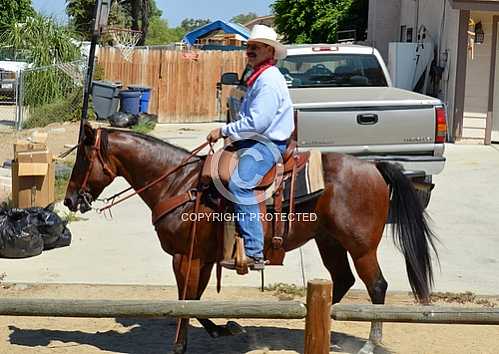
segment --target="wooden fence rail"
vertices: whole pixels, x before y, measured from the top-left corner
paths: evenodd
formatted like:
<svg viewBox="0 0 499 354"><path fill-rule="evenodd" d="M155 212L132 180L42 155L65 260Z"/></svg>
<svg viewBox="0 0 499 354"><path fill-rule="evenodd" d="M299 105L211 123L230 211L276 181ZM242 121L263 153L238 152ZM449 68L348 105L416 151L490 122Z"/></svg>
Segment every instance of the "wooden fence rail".
<svg viewBox="0 0 499 354"><path fill-rule="evenodd" d="M334 304L330 315L336 320L343 321L372 321L393 322L416 323L441 324L463 324L486 325L499 325L499 309L495 308L471 308L455 307L433 306L411 306L389 305L364 305Z"/></svg>
<svg viewBox="0 0 499 354"><path fill-rule="evenodd" d="M156 300L88 300L4 298L0 300L0 315L21 316L80 317L105 318L120 317L187 317L210 318L243 318L304 319L307 314L307 305L298 301L182 301ZM431 306L368 305L340 304L334 304L331 310L331 318L340 321L371 321L446 324L470 324L499 325L499 308L474 308Z"/></svg>
<svg viewBox="0 0 499 354"><path fill-rule="evenodd" d="M51 299L0 299L0 315L21 316L79 317L100 318L125 317L147 318L182 317L213 318L252 318L299 319L305 317L307 310L304 303L296 301L277 302L271 301L202 301L186 300L182 301L154 300L77 300L63 299L59 300Z"/></svg>

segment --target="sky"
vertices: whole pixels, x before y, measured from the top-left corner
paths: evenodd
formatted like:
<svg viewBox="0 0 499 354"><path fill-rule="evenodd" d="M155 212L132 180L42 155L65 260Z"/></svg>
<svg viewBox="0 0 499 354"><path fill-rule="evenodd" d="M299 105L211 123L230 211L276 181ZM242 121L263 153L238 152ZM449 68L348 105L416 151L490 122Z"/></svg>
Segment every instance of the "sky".
<svg viewBox="0 0 499 354"><path fill-rule="evenodd" d="M257 15L262 16L270 14L270 10L269 6L274 0L180 0L156 0L156 4L163 12L163 16L168 22L170 27L177 27L184 18L195 18L217 20L217 19L228 20L234 16L242 13L255 12ZM62 21L66 19L65 10L65 0L32 0L33 7L40 12L46 15L51 15Z"/></svg>

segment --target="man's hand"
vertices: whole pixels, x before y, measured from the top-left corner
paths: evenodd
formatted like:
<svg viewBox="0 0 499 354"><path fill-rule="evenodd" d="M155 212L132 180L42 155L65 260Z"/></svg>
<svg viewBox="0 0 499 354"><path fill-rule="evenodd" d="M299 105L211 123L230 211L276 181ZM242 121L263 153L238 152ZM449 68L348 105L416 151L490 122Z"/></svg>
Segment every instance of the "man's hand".
<svg viewBox="0 0 499 354"><path fill-rule="evenodd" d="M219 140L222 137L222 133L221 128L215 128L208 134L207 139L210 143L214 143Z"/></svg>

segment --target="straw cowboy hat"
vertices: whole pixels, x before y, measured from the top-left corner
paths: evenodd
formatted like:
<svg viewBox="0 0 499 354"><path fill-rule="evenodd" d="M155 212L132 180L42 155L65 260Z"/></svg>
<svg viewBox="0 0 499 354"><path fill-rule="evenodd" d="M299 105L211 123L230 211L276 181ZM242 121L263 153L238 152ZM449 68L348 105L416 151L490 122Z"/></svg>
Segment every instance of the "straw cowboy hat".
<svg viewBox="0 0 499 354"><path fill-rule="evenodd" d="M250 36L248 40L248 43L252 42L256 42L263 43L267 45L271 46L275 49L275 53L274 58L277 59L284 59L287 55L287 50L284 45L277 41L277 33L271 28L267 26L263 25L255 25L252 29Z"/></svg>

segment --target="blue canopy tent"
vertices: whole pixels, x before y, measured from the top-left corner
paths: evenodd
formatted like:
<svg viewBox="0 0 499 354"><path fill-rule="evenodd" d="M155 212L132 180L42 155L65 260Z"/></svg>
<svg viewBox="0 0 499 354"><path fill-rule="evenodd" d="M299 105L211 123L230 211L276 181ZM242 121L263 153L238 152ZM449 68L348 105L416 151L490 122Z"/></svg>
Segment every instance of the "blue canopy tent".
<svg viewBox="0 0 499 354"><path fill-rule="evenodd" d="M204 37L211 33L215 31L222 30L227 33L237 34L241 36L245 39L249 39L249 31L245 27L235 23L227 22L221 20L217 20L213 22L199 28L186 34L182 40L185 43L190 47L195 43L197 39Z"/></svg>

